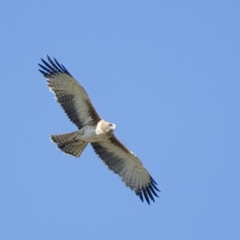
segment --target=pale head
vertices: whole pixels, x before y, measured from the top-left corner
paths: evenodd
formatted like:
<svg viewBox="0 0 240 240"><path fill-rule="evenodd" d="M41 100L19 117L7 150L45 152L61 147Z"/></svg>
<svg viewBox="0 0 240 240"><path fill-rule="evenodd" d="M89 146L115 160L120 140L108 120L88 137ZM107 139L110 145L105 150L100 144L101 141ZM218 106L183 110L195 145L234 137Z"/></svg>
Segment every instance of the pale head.
<svg viewBox="0 0 240 240"><path fill-rule="evenodd" d="M98 128L101 129L102 134L103 133L109 133L113 132L116 128L116 125L112 123L107 122L103 120L100 120L98 124Z"/></svg>
<svg viewBox="0 0 240 240"><path fill-rule="evenodd" d="M112 132L116 129L116 125L112 123L107 123L106 130L108 132Z"/></svg>

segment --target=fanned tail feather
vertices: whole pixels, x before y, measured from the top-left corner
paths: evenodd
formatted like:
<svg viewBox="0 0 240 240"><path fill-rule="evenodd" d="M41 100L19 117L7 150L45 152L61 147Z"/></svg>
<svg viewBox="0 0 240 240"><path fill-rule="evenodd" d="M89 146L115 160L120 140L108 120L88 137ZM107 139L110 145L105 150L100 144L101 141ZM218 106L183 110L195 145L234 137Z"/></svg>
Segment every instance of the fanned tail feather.
<svg viewBox="0 0 240 240"><path fill-rule="evenodd" d="M76 140L76 138L78 134L78 132L72 132L72 133L53 135L51 135L51 140L55 143L56 143L58 148L62 150L64 153L72 155L76 157L79 157L87 145L88 143L82 141Z"/></svg>

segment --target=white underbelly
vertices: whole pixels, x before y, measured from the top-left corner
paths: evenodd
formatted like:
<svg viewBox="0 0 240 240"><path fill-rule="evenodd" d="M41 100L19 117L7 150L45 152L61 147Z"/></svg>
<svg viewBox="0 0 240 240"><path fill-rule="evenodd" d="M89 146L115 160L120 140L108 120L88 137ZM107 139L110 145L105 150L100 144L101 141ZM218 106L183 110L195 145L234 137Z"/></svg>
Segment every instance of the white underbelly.
<svg viewBox="0 0 240 240"><path fill-rule="evenodd" d="M76 139L79 140L86 142L97 142L102 140L106 138L107 138L107 134L101 133L103 134L96 134L96 127L88 126L87 126L83 127L83 128L79 130L79 134Z"/></svg>

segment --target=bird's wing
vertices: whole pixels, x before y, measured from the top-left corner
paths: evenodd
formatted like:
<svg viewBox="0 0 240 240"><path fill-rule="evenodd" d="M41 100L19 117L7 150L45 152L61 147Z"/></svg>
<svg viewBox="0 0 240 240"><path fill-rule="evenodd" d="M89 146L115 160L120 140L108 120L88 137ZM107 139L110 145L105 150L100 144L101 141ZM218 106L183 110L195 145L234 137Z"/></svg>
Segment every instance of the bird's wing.
<svg viewBox="0 0 240 240"><path fill-rule="evenodd" d="M44 75L47 80L47 84L50 89L54 94L57 102L59 102L64 111L68 117L79 129L83 126L89 123L97 124L100 118L93 106L86 92L82 86L75 80L64 66L58 63L58 62L54 57L54 61L48 56L47 56L49 63L42 59L43 64L38 65L42 68L38 70Z"/></svg>
<svg viewBox="0 0 240 240"><path fill-rule="evenodd" d="M142 164L135 154L130 151L122 144L118 140L113 134L111 137L103 141L92 143L91 144L95 152L103 161L107 166L112 171L120 176L123 182L125 182L126 186L132 189L136 194L143 201L144 198L150 205L150 199L154 202L154 196L158 197L156 191L159 191L156 186L157 184Z"/></svg>

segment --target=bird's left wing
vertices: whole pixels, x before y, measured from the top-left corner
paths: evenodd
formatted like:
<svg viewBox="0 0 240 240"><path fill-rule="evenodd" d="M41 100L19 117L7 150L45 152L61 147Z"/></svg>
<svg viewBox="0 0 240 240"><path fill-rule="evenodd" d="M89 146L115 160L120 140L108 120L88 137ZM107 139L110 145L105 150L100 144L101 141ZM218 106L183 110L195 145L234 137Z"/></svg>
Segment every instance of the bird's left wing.
<svg viewBox="0 0 240 240"><path fill-rule="evenodd" d="M112 171L120 176L123 182L125 182L126 186L131 188L131 190L135 191L136 195L143 201L144 198L150 205L150 199L154 202L154 196L158 197L156 191L159 191L156 186L157 184L142 164L135 154L130 151L118 141L118 140L113 134L111 137L103 141L92 143L91 144L95 152L103 161L108 167Z"/></svg>
<svg viewBox="0 0 240 240"><path fill-rule="evenodd" d="M75 80L64 66L58 63L58 62L54 57L54 61L47 55L49 63L42 59L43 64L38 65L42 68L38 70L44 75L47 80L47 84L50 89L54 94L56 98L57 102L59 102L64 111L67 115L70 120L80 129L85 125L91 123L97 124L100 118L93 106L88 95L82 86Z"/></svg>

